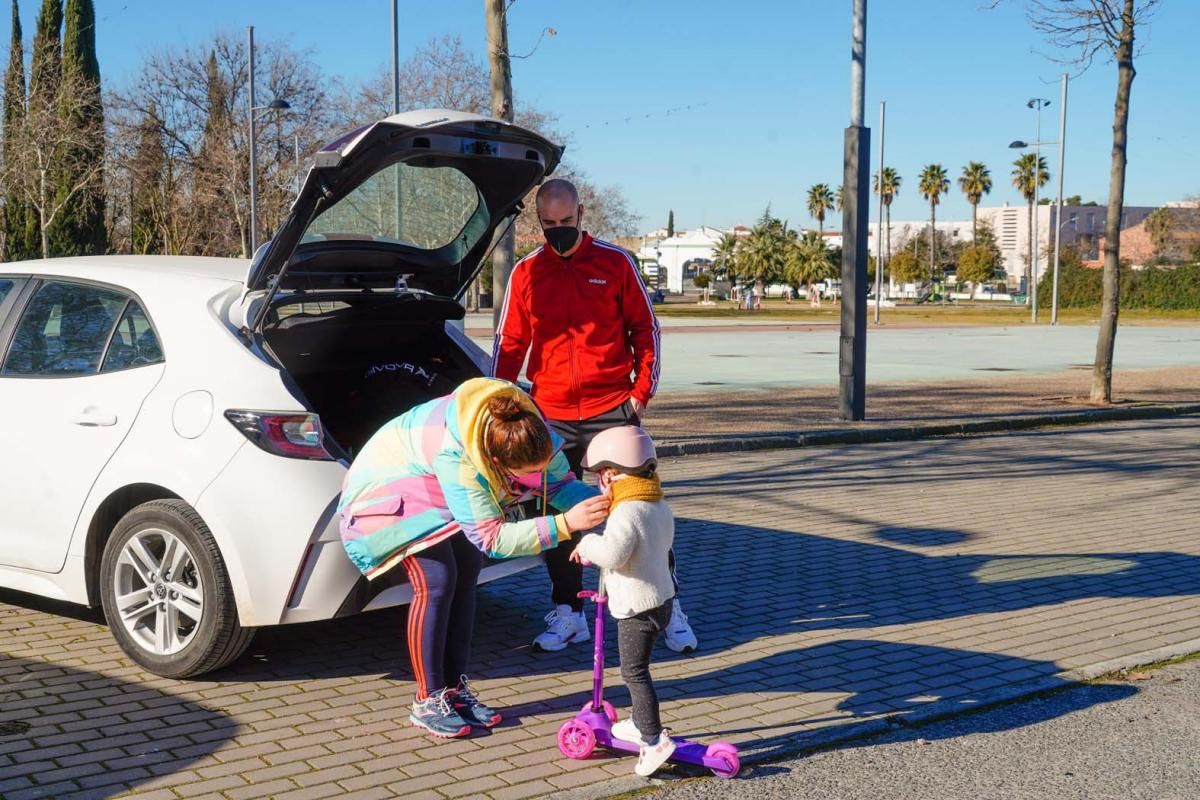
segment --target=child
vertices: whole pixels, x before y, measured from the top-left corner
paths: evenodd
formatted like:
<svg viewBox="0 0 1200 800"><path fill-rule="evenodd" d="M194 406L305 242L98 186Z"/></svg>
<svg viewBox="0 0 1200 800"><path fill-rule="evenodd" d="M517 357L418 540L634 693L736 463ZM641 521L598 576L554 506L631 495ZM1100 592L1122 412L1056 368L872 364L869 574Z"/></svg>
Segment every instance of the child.
<svg viewBox="0 0 1200 800"><path fill-rule="evenodd" d="M641 744L636 774L649 776L671 756L676 745L661 723L658 703L649 672L650 651L670 620L675 591L668 559L674 536L674 517L663 497L653 441L640 427L624 426L607 429L592 439L582 466L597 474L601 490L611 501L610 513L604 535L586 534L570 557L575 561L586 560L600 566L610 612L617 622L621 672L632 698L632 717L613 726L614 737Z"/></svg>

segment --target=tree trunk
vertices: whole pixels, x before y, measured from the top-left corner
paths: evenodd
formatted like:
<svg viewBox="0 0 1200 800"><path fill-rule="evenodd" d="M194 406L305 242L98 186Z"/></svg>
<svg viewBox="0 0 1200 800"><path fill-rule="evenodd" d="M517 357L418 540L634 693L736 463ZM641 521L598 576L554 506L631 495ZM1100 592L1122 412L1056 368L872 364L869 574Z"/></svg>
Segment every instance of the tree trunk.
<svg viewBox="0 0 1200 800"><path fill-rule="evenodd" d="M931 201L931 222L930 245L930 263L929 278L932 290L934 271L936 239L936 204Z"/></svg>
<svg viewBox="0 0 1200 800"><path fill-rule="evenodd" d="M45 217L45 210L48 206L47 169L41 169L39 176L39 194L38 223L40 238L42 258L44 259L49 258L49 253L48 230L49 226Z"/></svg>
<svg viewBox="0 0 1200 800"><path fill-rule="evenodd" d="M1120 238L1126 165L1127 132L1131 86L1135 73L1133 62L1134 22L1134 0L1125 0L1119 46L1117 51L1118 79L1114 116L1110 184L1104 253L1102 306L1090 398L1093 402L1112 403L1112 366L1120 303L1119 268Z"/></svg>
<svg viewBox="0 0 1200 800"><path fill-rule="evenodd" d="M490 72L491 110L492 116L509 122L513 122L513 104L506 16L507 0L484 0ZM507 286L515 262L515 226L508 226L492 254L493 282L493 325L498 326Z"/></svg>
<svg viewBox="0 0 1200 800"><path fill-rule="evenodd" d="M972 204L972 214L973 236L973 246L977 246L977 201Z"/></svg>

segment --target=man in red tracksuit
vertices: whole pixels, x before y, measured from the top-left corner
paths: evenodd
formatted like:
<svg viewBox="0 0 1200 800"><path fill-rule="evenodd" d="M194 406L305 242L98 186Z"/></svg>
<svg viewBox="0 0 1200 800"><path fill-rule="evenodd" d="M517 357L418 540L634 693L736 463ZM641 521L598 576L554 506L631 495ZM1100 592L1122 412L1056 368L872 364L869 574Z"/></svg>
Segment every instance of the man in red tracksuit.
<svg viewBox="0 0 1200 800"><path fill-rule="evenodd" d="M526 374L532 385L532 395L554 430L565 440L564 452L575 474L582 475L581 461L593 436L612 426L638 425L657 388L660 363L659 325L635 262L622 248L594 238L580 229L584 210L574 186L566 180L547 180L537 194L537 212L547 243L517 263L511 274L495 339L492 369L494 377L516 382L528 353ZM545 552L555 608L546 618L549 628L534 640L535 649L553 651L591 638L578 594L582 587L582 567L568 559L573 547L563 546ZM695 649L697 640L676 600L665 640L677 652Z"/></svg>

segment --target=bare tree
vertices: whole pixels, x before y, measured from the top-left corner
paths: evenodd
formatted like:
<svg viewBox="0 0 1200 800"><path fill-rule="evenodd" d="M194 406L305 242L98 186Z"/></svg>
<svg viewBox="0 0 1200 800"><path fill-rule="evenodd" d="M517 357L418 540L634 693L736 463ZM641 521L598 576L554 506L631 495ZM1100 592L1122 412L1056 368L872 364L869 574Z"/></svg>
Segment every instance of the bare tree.
<svg viewBox="0 0 1200 800"><path fill-rule="evenodd" d="M1111 403L1113 355L1118 322L1120 297L1119 272L1120 236L1127 162L1127 136L1131 88L1135 73L1135 32L1147 23L1160 0L1027 0L1027 16L1032 26L1044 35L1053 47L1073 52L1073 56L1057 60L1073 62L1083 71L1090 67L1097 57L1114 59L1117 66L1117 84L1114 115L1109 195L1104 253L1102 307L1090 399L1098 403Z"/></svg>
<svg viewBox="0 0 1200 800"><path fill-rule="evenodd" d="M128 187L138 182L127 158L133 154L132 144L143 137L142 127L151 112L160 121L164 156L164 184L171 196L163 198L164 220L172 230L163 232L163 247L169 252L204 255L248 255L249 215L248 60L244 41L223 33L204 46L156 53L147 59L140 74L130 85L110 95L111 137L126 144L120 150L127 156L115 165L115 185ZM295 51L283 44L267 42L257 45L258 95L264 105L275 99L285 99L291 108L287 113L258 114L259 214L263 230L274 230L288 212L305 158L345 128L340 106L331 100L326 88L332 84L314 66L308 53Z"/></svg>
<svg viewBox="0 0 1200 800"><path fill-rule="evenodd" d="M76 126L63 124L63 120L87 115L97 102L97 95L86 77L73 71L54 78L52 91L31 92L25 114L10 127L3 170L4 183L8 192L22 199L32 211L43 259L50 256L49 232L67 208L74 208L81 212L91 211L85 205L92 194L85 191L102 179L104 162L89 157L95 138L93 131Z"/></svg>

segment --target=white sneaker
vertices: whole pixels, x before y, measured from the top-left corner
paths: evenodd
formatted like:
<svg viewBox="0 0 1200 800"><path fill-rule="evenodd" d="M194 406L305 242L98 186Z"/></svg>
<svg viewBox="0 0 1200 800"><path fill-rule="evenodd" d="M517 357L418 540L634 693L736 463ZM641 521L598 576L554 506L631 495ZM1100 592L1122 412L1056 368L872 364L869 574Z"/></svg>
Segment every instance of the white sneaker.
<svg viewBox="0 0 1200 800"><path fill-rule="evenodd" d="M565 648L568 644L590 641L590 632L584 612L574 612L569 605L558 605L555 610L546 615L545 620L548 624L548 629L534 639L532 648L543 651L557 651Z"/></svg>
<svg viewBox="0 0 1200 800"><path fill-rule="evenodd" d="M689 622L687 616L682 610L679 602L676 598L672 603L672 613L665 632L665 642L670 649L676 652L692 652L698 647L698 640Z"/></svg>
<svg viewBox="0 0 1200 800"><path fill-rule="evenodd" d="M635 767L635 774L644 777L649 777L668 760L675 750L676 746L668 730L664 728L655 742L649 745L643 744L640 748L638 761Z"/></svg>
<svg viewBox="0 0 1200 800"><path fill-rule="evenodd" d="M642 744L642 736L631 716L612 725L611 732L613 738L622 740L628 742Z"/></svg>

